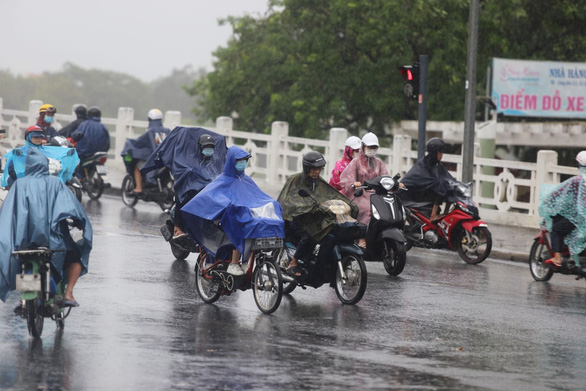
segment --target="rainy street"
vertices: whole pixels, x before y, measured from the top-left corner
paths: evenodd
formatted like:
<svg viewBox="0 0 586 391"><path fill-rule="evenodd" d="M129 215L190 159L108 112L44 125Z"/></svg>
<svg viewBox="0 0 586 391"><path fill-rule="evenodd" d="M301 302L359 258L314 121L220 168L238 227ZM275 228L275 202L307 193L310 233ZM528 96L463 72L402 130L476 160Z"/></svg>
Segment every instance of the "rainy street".
<svg viewBox="0 0 586 391"><path fill-rule="evenodd" d="M81 305L66 319L64 332L57 332L53 321L46 319L42 339L34 340L28 334L25 320L12 314L19 296L14 291L0 308L0 389L28 390L185 389L235 390L318 389L453 390L583 390L586 377L586 282L556 274L549 283L534 282L526 264L490 259L477 266L466 265L455 253L416 249L409 252L407 265L400 277L389 277L380 263L368 263L368 286L363 299L355 306L343 306L330 286L295 290L272 315L263 315L257 308L250 290L223 297L213 305L205 305L195 292L194 263L197 255L191 254L186 261L176 261L158 231L167 216L154 204L139 203L134 210L124 206L120 198L108 195L90 203L84 193L84 204L94 228L94 248L91 254L89 274L81 278L74 293Z"/></svg>

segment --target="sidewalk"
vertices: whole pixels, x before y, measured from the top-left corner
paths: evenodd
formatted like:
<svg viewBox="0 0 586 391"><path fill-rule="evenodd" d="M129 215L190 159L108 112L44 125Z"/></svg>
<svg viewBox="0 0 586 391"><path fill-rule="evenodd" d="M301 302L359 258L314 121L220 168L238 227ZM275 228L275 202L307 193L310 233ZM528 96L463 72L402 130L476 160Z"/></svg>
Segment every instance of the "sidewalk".
<svg viewBox="0 0 586 391"><path fill-rule="evenodd" d="M508 226L488 223L488 227L492 235L493 243L490 257L492 258L520 262L528 262L530 249L534 238L539 232L539 228L525 228ZM124 177L126 173L119 170L108 167L107 182L111 183L111 188L106 190L106 194L111 194L120 195L120 188ZM277 187L273 184L257 180L257 184L266 192L274 198L278 197L281 186Z"/></svg>

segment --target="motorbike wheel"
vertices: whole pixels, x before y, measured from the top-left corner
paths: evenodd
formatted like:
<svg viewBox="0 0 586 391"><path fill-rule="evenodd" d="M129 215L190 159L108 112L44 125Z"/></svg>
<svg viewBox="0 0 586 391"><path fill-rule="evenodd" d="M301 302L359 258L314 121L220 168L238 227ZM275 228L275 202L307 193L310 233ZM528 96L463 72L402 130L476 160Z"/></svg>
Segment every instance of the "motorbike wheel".
<svg viewBox="0 0 586 391"><path fill-rule="evenodd" d="M96 170L94 169L90 177L86 179L86 185L85 189L90 199L94 200L98 200L101 196L104 190L104 185L103 180Z"/></svg>
<svg viewBox="0 0 586 391"><path fill-rule="evenodd" d="M221 288L220 283L212 280L211 276L204 275L203 271L205 266L205 258L200 255L197 260L196 264L195 273L195 280L196 290L201 299L207 304L211 304L217 301L221 295Z"/></svg>
<svg viewBox="0 0 586 391"><path fill-rule="evenodd" d="M264 260L261 264L256 267L253 273L252 282L254 298L258 308L265 314L271 314L278 308L281 302L283 294L283 280L281 270L271 260Z"/></svg>
<svg viewBox="0 0 586 391"><path fill-rule="evenodd" d="M123 180L121 188L121 194L122 200L124 204L130 207L134 207L138 202L138 198L132 195L131 194L135 187L134 179L130 175L126 175Z"/></svg>
<svg viewBox="0 0 586 391"><path fill-rule="evenodd" d="M490 254L492 246L492 239L490 231L485 227L474 227L472 233L467 234L467 232L462 227L457 235L455 245L457 251L460 257L468 264L478 264L484 261Z"/></svg>
<svg viewBox="0 0 586 391"><path fill-rule="evenodd" d="M278 261L278 266L280 267L282 275L284 270L286 270L291 260L287 255L286 250L283 248L276 252L276 258ZM288 295L292 293L296 289L297 285L296 281L292 278L284 274L283 281L283 294Z"/></svg>
<svg viewBox="0 0 586 391"><path fill-rule="evenodd" d="M406 246L402 243L394 241L389 239L384 239L382 247L382 259L384 267L387 273L392 276L396 276L400 274L403 270L405 266L406 262Z"/></svg>
<svg viewBox="0 0 586 391"><path fill-rule="evenodd" d="M170 242L171 250L172 252L174 257L178 260L184 260L189 256L190 252L182 248L175 243L171 241Z"/></svg>
<svg viewBox="0 0 586 391"><path fill-rule="evenodd" d="M358 303L364 295L367 283L367 271L364 261L361 256L353 255L347 255L341 260L345 276L345 279L341 274L338 264L336 266L335 287L336 293L340 301L344 304L348 304L352 305Z"/></svg>
<svg viewBox="0 0 586 391"><path fill-rule="evenodd" d="M79 202L83 201L82 200L82 191L81 189L77 187L72 185L73 184L68 184L67 186L71 191Z"/></svg>
<svg viewBox="0 0 586 391"><path fill-rule="evenodd" d="M41 336L43 328L44 323L44 319L40 305L41 301L41 293L34 299L26 301L26 308L25 306L26 313L27 325L29 333L32 337L37 338Z"/></svg>
<svg viewBox="0 0 586 391"><path fill-rule="evenodd" d="M158 203L161 209L165 212L171 209L174 204L174 182L175 181L171 180L167 182L166 189L162 189L167 192L168 196L168 198L163 202Z"/></svg>
<svg viewBox="0 0 586 391"><path fill-rule="evenodd" d="M546 245L539 242L539 240L535 240L530 250L529 263L530 270L534 280L539 281L549 281L552 277L554 273L553 269L549 265L545 265L544 261L550 258L551 255Z"/></svg>

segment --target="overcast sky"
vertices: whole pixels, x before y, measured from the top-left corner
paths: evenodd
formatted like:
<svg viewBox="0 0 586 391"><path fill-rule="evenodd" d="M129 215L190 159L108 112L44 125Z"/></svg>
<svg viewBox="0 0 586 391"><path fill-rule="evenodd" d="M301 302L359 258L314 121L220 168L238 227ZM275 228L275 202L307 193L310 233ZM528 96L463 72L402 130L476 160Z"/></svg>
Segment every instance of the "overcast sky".
<svg viewBox="0 0 586 391"><path fill-rule="evenodd" d="M168 0L164 1L142 0L55 0L51 1L31 0L0 0L0 21L1 41L0 69L7 69L16 74L24 75L46 71L57 71L68 61L84 68L94 68L129 73L147 82L170 73L173 69L191 65L196 69L200 67L212 70L212 53L218 46L225 46L232 32L229 25L219 26L218 20L227 16L241 16L245 14L256 16L264 15L268 8L268 0Z"/></svg>

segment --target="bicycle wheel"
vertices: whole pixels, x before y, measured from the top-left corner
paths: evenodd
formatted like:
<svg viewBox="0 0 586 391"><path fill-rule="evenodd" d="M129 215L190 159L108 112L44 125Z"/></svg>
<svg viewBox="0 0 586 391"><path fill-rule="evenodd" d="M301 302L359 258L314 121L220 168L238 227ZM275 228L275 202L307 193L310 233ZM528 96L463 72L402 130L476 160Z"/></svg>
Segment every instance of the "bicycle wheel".
<svg viewBox="0 0 586 391"><path fill-rule="evenodd" d="M205 272L205 257L202 257L200 253L197 260L195 271L195 278L196 290L201 299L206 303L209 304L213 303L218 300L221 295L221 285L219 281L214 281L213 277Z"/></svg>
<svg viewBox="0 0 586 391"><path fill-rule="evenodd" d="M130 175L126 175L123 180L121 188L121 196L124 204L130 207L134 207L138 201L138 198L132 195L131 192L135 189L135 185L134 180Z"/></svg>
<svg viewBox="0 0 586 391"><path fill-rule="evenodd" d="M367 272L365 264L361 256L351 254L344 256L341 262L344 274L342 275L338 264L337 267L335 281L335 287L336 293L340 301L344 304L355 304L359 302L363 296L366 288L367 280Z"/></svg>
<svg viewBox="0 0 586 391"><path fill-rule="evenodd" d="M281 270L272 262L268 260L264 260L260 265L257 265L253 274L252 281L254 297L257 306L263 313L268 314L273 313L279 306L281 302L283 293L283 283Z"/></svg>
<svg viewBox="0 0 586 391"><path fill-rule="evenodd" d="M28 331L31 336L37 338L41 336L43 328L44 322L44 318L42 312L42 300L40 292L35 299L27 300L25 309L26 311L26 315Z"/></svg>

